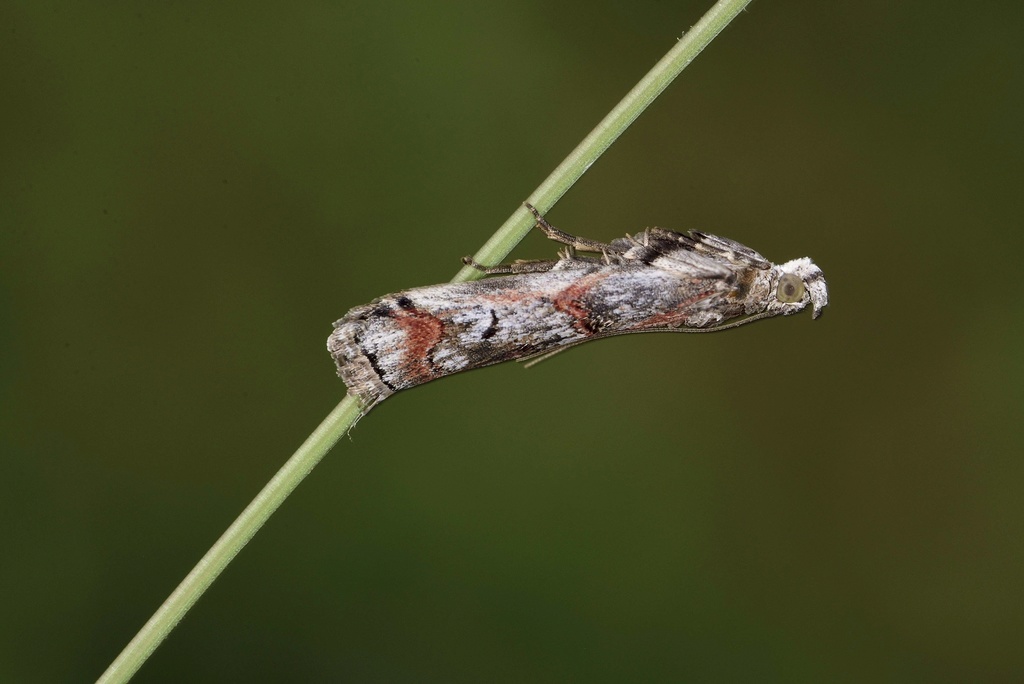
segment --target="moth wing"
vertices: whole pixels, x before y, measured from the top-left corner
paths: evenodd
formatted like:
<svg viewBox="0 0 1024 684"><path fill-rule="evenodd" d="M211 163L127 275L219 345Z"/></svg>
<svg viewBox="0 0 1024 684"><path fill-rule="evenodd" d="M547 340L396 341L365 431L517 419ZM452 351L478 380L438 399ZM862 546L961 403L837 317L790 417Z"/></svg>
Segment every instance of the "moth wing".
<svg viewBox="0 0 1024 684"><path fill-rule="evenodd" d="M670 262L665 264L671 270L671 262L677 262L677 266L683 269L696 271L697 276L710 277L736 266L752 267L761 270L769 269L772 264L756 251L734 240L698 231L691 231L685 234L655 227L634 236L627 236L612 242L612 247L622 249L624 259L632 259L655 265L660 256L666 258Z"/></svg>
<svg viewBox="0 0 1024 684"><path fill-rule="evenodd" d="M675 249L659 256L650 262L651 266L688 278L715 279L721 279L727 277L737 269L731 264L707 255L680 248Z"/></svg>
<svg viewBox="0 0 1024 684"><path fill-rule="evenodd" d="M714 279L727 277L734 268L727 262L714 255L698 250L696 241L688 235L658 228L649 228L642 233L617 240L611 246L625 249L622 255L622 260L639 262L688 278Z"/></svg>
<svg viewBox="0 0 1024 684"><path fill-rule="evenodd" d="M689 237L695 245L691 248L697 252L724 258L734 263L765 270L771 268L771 263L756 251L736 241L719 236L698 231L690 231Z"/></svg>

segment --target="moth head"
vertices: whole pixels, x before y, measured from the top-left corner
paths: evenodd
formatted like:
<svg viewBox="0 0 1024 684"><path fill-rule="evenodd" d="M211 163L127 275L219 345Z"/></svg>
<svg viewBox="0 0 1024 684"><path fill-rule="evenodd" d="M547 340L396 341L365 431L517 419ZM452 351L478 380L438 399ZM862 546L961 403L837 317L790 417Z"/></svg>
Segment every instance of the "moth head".
<svg viewBox="0 0 1024 684"><path fill-rule="evenodd" d="M781 308L785 314L794 313L803 309L810 303L812 307L812 319L820 316L824 307L828 305L828 295L827 284L820 268L807 257L790 261L778 267L779 273L773 294L775 306Z"/></svg>

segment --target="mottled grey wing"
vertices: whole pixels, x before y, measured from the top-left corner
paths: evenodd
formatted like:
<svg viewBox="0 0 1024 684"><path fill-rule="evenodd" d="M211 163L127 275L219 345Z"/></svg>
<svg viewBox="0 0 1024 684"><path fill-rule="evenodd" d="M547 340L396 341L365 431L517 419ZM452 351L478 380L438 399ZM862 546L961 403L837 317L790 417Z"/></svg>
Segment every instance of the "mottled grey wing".
<svg viewBox="0 0 1024 684"><path fill-rule="evenodd" d="M648 228L642 233L615 240L611 246L620 250L619 257L625 260L638 262L671 272L686 278L702 278L715 279L726 278L740 267L752 266L752 256L761 260L756 264L767 263L759 255L737 243L701 233L684 234L659 228ZM728 257L739 250L743 250L742 259ZM731 243L727 249L725 243Z"/></svg>
<svg viewBox="0 0 1024 684"><path fill-rule="evenodd" d="M688 248L696 252L726 259L733 263L745 265L762 270L768 270L772 264L757 252L742 244L730 239L697 231L690 231L689 236L685 236L692 245Z"/></svg>

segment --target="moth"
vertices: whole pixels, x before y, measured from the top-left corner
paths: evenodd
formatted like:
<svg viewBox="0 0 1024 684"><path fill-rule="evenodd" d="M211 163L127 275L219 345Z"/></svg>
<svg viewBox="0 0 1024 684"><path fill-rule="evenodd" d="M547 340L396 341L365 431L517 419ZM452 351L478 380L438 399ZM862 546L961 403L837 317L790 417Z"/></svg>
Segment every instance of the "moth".
<svg viewBox="0 0 1024 684"><path fill-rule="evenodd" d="M647 332L717 332L774 316L795 314L810 305L816 319L828 303L827 285L821 269L806 257L775 265L755 251L733 240L694 230L684 234L656 227L606 243L570 235L550 225L533 206L527 205L546 237L563 245L556 260L520 261L487 268L466 257L463 261L491 277L476 281L420 287L386 295L353 309L335 323L327 344L341 378L366 410L398 391L458 372L508 361L540 360L577 344L614 335Z"/></svg>

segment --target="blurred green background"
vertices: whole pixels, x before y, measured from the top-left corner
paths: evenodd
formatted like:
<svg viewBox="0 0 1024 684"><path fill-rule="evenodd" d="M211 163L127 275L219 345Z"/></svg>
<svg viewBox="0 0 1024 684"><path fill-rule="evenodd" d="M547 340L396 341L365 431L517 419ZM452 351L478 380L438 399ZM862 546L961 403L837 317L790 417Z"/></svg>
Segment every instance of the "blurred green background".
<svg viewBox="0 0 1024 684"><path fill-rule="evenodd" d="M584 346L529 370L510 364L449 378L388 399L325 459L138 674L137 682L304 681L406 682L633 681L1004 681L1024 679L1024 307L1021 289L1024 60L1024 5L1012 2L758 2L717 39L548 216L561 229L605 240L652 225L717 232L748 244L776 262L809 255L826 271L833 303L820 322L802 314L715 336L631 336ZM250 499L345 393L324 345L332 323L349 308L396 289L445 281L712 2L3 3L0 7L0 509L2 681L89 681L99 674ZM548 257L554 246L531 234L514 257Z"/></svg>

